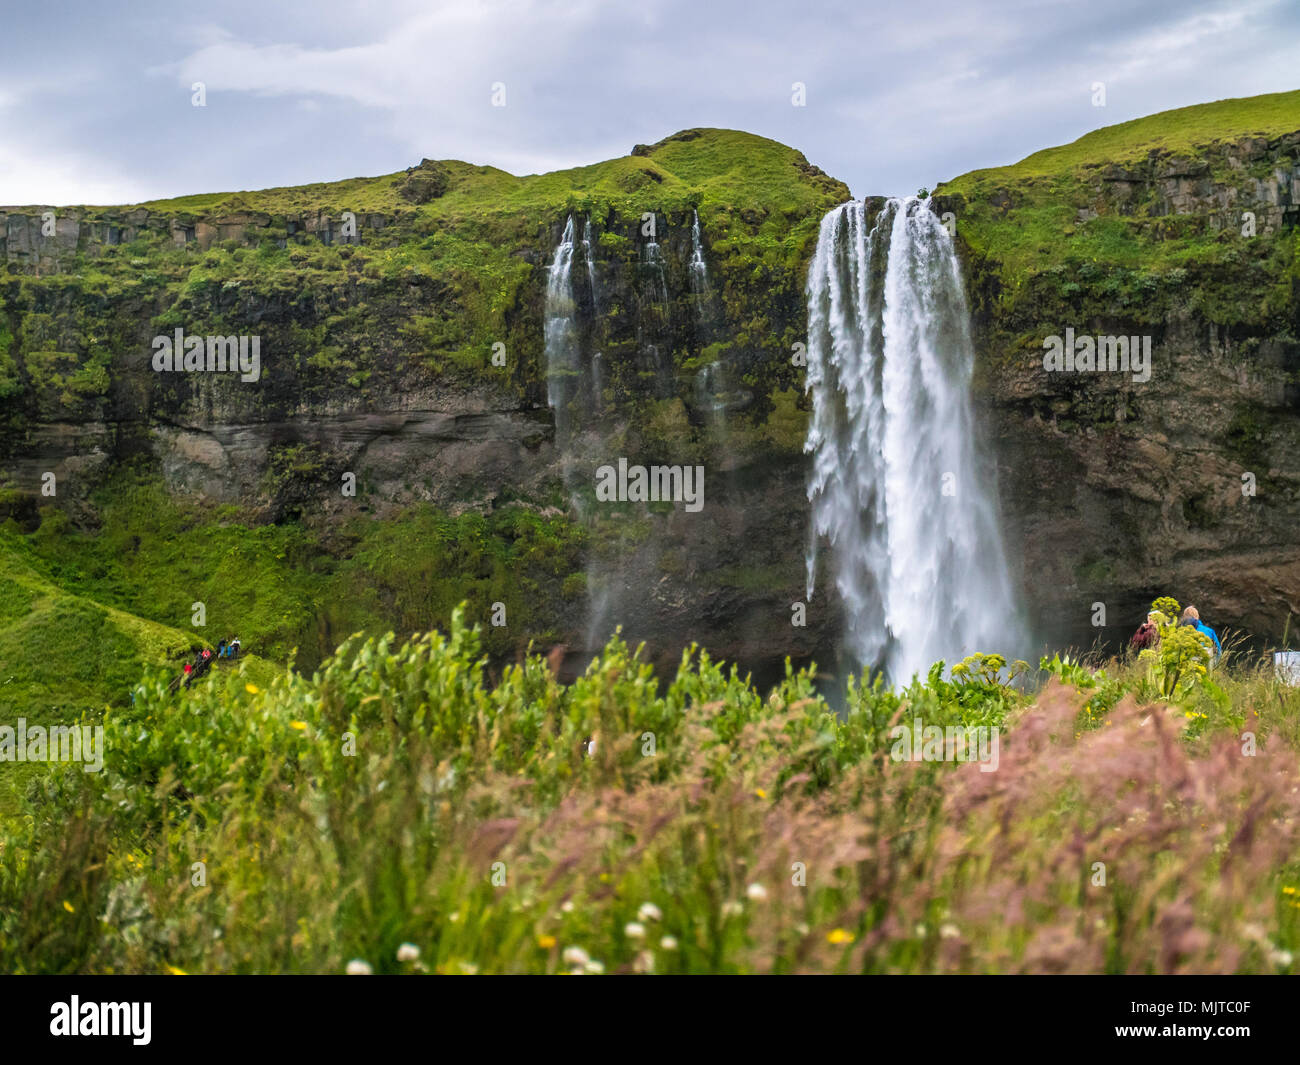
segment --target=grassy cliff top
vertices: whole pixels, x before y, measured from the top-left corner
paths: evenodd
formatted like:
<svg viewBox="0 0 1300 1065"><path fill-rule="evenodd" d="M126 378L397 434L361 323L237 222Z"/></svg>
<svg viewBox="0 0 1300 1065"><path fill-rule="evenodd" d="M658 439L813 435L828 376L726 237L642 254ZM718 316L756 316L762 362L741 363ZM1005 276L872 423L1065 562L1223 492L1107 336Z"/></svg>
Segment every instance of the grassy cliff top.
<svg viewBox="0 0 1300 1065"><path fill-rule="evenodd" d="M566 205L581 209L594 203L640 205L649 195L661 210L675 210L711 202L731 203L739 193L779 203L795 211L819 198L809 184L840 185L810 166L802 153L778 142L742 131L705 128L680 131L650 146L638 146L633 154L588 165L535 175L517 176L500 169L454 160L432 162L445 178L446 190L421 208L432 217L531 212ZM278 215L318 210L391 212L412 206L398 192L410 170L391 174L261 190L205 193L141 202L130 207L164 214L210 216L242 212L261 212Z"/></svg>
<svg viewBox="0 0 1300 1065"><path fill-rule="evenodd" d="M632 149L626 156L563 171L519 177L489 166L429 159L396 174L258 191L207 193L126 206L84 208L74 246L41 243L39 270L14 241L0 294L0 399L28 396L59 416L105 402L111 383L155 333L189 322L239 333L251 313L287 364L323 389L363 401L398 368L414 365L446 382L480 384L494 342L521 354L508 375L494 375L490 381L521 393L541 372L540 311L545 268L566 215L585 216L599 232L600 259L623 321L636 311L635 274L643 216L655 211L663 238L678 237L676 260L697 208L710 270L731 334L743 348L788 349L795 323L773 317L772 308L801 307L805 267L824 211L850 198L848 187L811 165L799 151L765 138L733 130L693 129ZM349 242L338 232L344 211L357 214L358 231ZM154 310L154 319L142 325L141 309Z"/></svg>
<svg viewBox="0 0 1300 1065"><path fill-rule="evenodd" d="M1189 273L1217 277L1196 299L1211 321L1231 322L1262 301L1271 307L1289 300L1295 239L1282 213L1285 195L1268 198L1267 189L1286 185L1285 171L1293 165L1295 146L1277 145L1278 139L1300 130L1300 90L1182 108L1096 130L1067 145L1040 151L1013 165L970 172L940 186L935 195L956 217L959 240L977 257L995 265L1003 302L1025 296L1040 304L1046 295L1037 282L1050 275L1059 296L1076 309L1081 281L1101 283L1107 295L1096 311L1146 306L1155 314L1161 307L1152 294L1167 288L1169 296L1182 289ZM1243 211L1256 212L1260 239L1244 237L1240 231Z"/></svg>
<svg viewBox="0 0 1300 1065"><path fill-rule="evenodd" d="M1300 129L1300 90L1288 92L1229 99L1165 111L1089 132L1069 144L1040 150L1013 165L972 171L940 186L944 193L969 194L986 187L1063 174L1080 168L1111 163L1131 163L1153 154L1188 155L1215 143L1237 141L1250 136L1273 137Z"/></svg>

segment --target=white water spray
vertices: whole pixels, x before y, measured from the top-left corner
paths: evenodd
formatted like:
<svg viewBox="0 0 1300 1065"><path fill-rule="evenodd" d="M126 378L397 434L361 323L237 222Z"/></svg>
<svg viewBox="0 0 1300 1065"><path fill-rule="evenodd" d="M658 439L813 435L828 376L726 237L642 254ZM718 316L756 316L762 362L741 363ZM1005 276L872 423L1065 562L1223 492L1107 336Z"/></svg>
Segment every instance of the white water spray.
<svg viewBox="0 0 1300 1065"><path fill-rule="evenodd" d="M847 202L824 216L808 282L808 387L813 399L813 414L805 449L813 456L808 491L813 518L806 573L809 599L813 595L819 546L825 539L846 618L845 645L860 666L884 668L893 684L905 683L941 658L950 666L971 653L1015 650L1021 641L993 499L992 471L976 462L969 388L974 354L960 274L951 238L923 199L890 199L868 232L865 204Z"/></svg>
<svg viewBox="0 0 1300 1065"><path fill-rule="evenodd" d="M651 238L643 245L644 264L652 280L651 288L654 300L659 303L667 303L668 299L666 277L661 249L653 233L653 223Z"/></svg>
<svg viewBox="0 0 1300 1065"><path fill-rule="evenodd" d="M594 255L593 227L590 215L585 218L584 234L582 242L586 264L588 280L591 291L593 311L597 308L596 295L596 283Z"/></svg>
<svg viewBox="0 0 1300 1065"><path fill-rule="evenodd" d="M692 293L696 295L707 295L709 291L707 264L704 258L700 225L698 214L696 210L693 214L693 220L691 232L692 246L692 255L689 264L689 276Z"/></svg>
<svg viewBox="0 0 1300 1065"><path fill-rule="evenodd" d="M571 416L570 407L580 385L579 351L571 271L574 254L574 218L569 215L548 274L545 308L544 339L546 363L548 404L555 412L557 435L562 441L568 437Z"/></svg>

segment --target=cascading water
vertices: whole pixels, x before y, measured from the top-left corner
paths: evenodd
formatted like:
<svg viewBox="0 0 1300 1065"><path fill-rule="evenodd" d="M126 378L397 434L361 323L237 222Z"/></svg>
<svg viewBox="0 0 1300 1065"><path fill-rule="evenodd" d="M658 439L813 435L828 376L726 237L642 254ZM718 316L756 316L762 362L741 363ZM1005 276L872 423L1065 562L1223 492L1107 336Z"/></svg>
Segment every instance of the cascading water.
<svg viewBox="0 0 1300 1065"><path fill-rule="evenodd" d="M661 248L653 235L643 246L644 264L652 280L651 290L656 301L660 303L667 303L668 298L667 287Z"/></svg>
<svg viewBox="0 0 1300 1065"><path fill-rule="evenodd" d="M571 272L574 253L574 218L569 215L548 274L545 305L544 342L546 362L548 404L555 413L557 437L563 446L571 431L571 405L580 385L579 347Z"/></svg>
<svg viewBox="0 0 1300 1065"><path fill-rule="evenodd" d="M588 280L591 292L593 310L597 309L596 298L596 278L595 273L593 227L589 214L585 220L584 233L582 242L587 271Z"/></svg>
<svg viewBox="0 0 1300 1065"><path fill-rule="evenodd" d="M820 542L828 541L836 586L845 606L845 646L860 666L883 668L893 683L905 683L941 658L950 665L975 651L1006 651L1019 647L1019 630L990 484L991 474L977 466L969 389L974 353L959 269L950 236L923 199L890 199L868 232L865 204L847 202L824 216L807 288L809 329L807 386L814 403L805 450L813 455L808 492L813 517L807 565L808 597L813 595Z"/></svg>
<svg viewBox="0 0 1300 1065"><path fill-rule="evenodd" d="M700 225L698 212L693 212L693 220L691 232L692 246L692 255L689 265L689 274L692 293L699 296L707 295L709 291L707 264L704 259Z"/></svg>
<svg viewBox="0 0 1300 1065"><path fill-rule="evenodd" d="M721 442L726 442L726 412L730 403L738 396L729 386L729 376L723 363L715 359L700 370L696 378L697 405L703 410L708 412ZM710 294L707 265L704 255L700 222L697 210L693 212L691 231L691 257L688 264L688 275L691 292L696 298L696 334L701 348L707 343L711 335Z"/></svg>

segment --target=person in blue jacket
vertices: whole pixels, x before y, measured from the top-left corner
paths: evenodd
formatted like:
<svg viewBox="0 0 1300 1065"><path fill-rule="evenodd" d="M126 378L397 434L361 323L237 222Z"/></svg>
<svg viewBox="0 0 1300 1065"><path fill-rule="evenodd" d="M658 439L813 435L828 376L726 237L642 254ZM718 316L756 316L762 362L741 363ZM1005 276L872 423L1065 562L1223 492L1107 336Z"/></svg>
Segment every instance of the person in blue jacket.
<svg viewBox="0 0 1300 1065"><path fill-rule="evenodd" d="M1200 619L1198 609L1193 606L1187 606L1181 616L1184 622L1189 621L1197 630L1210 638L1214 645L1216 658L1221 654L1221 644L1217 633Z"/></svg>

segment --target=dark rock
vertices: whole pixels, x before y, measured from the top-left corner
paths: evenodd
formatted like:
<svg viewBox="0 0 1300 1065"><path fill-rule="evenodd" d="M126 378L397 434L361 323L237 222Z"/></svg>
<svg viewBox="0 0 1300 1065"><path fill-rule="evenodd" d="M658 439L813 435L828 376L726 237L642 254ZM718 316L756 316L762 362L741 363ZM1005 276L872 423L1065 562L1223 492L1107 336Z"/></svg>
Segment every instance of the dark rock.
<svg viewBox="0 0 1300 1065"><path fill-rule="evenodd" d="M397 182L398 194L406 201L415 204L425 204L441 196L446 192L449 182L449 175L445 168L435 161L424 158L418 166L407 170L407 177Z"/></svg>

